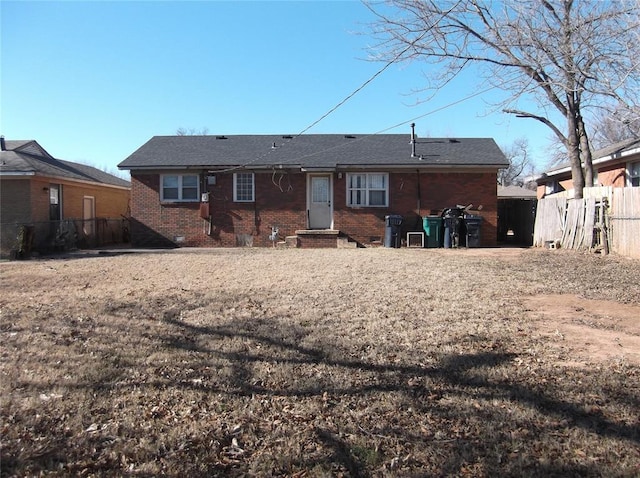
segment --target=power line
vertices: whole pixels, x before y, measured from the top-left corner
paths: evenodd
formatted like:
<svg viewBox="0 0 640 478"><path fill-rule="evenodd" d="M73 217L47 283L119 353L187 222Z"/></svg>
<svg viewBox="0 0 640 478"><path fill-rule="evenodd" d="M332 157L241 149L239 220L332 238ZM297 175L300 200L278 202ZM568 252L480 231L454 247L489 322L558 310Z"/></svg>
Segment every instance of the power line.
<svg viewBox="0 0 640 478"><path fill-rule="evenodd" d="M426 30L414 40L404 49L395 56L357 88L329 110L298 133L289 138L279 146L282 147L308 131L327 117L347 102L385 71L401 57L430 31ZM260 160L265 158L274 151L271 149L265 153L250 161L242 165L222 171L225 172L243 168Z"/></svg>
<svg viewBox="0 0 640 478"><path fill-rule="evenodd" d="M374 133L360 135L346 143L342 143L338 145L301 156L288 161L288 162L282 164L293 164L300 160L340 148L347 144L351 144L355 142L362 141L372 136L374 136L399 127L425 117L436 113L488 92L498 87L496 86L491 86L484 89L452 102L418 116L408 119L389 127L385 128Z"/></svg>
<svg viewBox="0 0 640 478"><path fill-rule="evenodd" d="M402 50L398 53L382 67L357 88L316 120L298 133L280 145L280 147L285 146L296 138L302 135L319 123L343 105L352 98L403 56L407 52L412 48L421 40L444 18L459 5L460 0L447 11L443 13L437 21L413 40ZM225 172L240 169L257 162L265 158L275 150L271 149L265 153L248 162L236 167L220 171ZM405 123L403 122L398 125L388 128L384 131L392 129ZM302 157L306 157L321 153L321 151ZM419 117L418 118L426 116L426 114ZM329 148L328 151L335 148Z"/></svg>

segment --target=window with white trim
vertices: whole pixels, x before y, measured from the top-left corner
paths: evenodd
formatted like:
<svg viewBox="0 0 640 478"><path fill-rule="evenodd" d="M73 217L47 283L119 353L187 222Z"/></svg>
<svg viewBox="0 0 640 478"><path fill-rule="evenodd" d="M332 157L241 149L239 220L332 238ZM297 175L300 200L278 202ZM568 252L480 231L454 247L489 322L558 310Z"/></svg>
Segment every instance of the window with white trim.
<svg viewBox="0 0 640 478"><path fill-rule="evenodd" d="M233 188L233 196L235 202L253 202L255 195L255 182L254 173L234 173Z"/></svg>
<svg viewBox="0 0 640 478"><path fill-rule="evenodd" d="M629 186L634 187L640 187L640 162L639 162L629 164L628 170L629 174Z"/></svg>
<svg viewBox="0 0 640 478"><path fill-rule="evenodd" d="M388 207L388 173L347 173L347 205L353 207Z"/></svg>
<svg viewBox="0 0 640 478"><path fill-rule="evenodd" d="M174 202L193 202L199 200L199 176L196 174L179 174L175 175L161 175L161 201Z"/></svg>

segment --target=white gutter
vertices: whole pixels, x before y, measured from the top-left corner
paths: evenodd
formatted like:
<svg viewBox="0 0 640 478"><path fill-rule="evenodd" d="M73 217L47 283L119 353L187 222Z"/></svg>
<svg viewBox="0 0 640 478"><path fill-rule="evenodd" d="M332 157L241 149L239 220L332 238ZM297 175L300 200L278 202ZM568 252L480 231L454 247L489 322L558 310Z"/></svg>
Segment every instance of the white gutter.
<svg viewBox="0 0 640 478"><path fill-rule="evenodd" d="M32 172L0 172L0 176L35 176L35 172L31 171Z"/></svg>

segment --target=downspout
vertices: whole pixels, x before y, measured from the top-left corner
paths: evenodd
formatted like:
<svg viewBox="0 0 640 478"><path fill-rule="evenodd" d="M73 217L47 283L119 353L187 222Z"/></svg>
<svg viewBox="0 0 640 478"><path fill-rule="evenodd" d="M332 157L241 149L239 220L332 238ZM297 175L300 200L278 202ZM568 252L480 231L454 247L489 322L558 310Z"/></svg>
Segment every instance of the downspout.
<svg viewBox="0 0 640 478"><path fill-rule="evenodd" d="M417 221L416 228L420 230L421 228L422 223L421 208L421 197L420 170L418 169L416 170L417 176L417 208L418 216Z"/></svg>

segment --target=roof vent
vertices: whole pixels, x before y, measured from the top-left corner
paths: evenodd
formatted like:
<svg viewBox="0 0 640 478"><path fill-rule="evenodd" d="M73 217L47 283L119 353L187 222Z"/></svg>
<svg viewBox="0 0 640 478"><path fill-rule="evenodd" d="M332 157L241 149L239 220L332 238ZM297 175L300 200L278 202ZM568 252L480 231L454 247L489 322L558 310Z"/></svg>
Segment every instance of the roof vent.
<svg viewBox="0 0 640 478"><path fill-rule="evenodd" d="M283 134L282 139L293 139L293 136L291 135L284 135Z"/></svg>
<svg viewBox="0 0 640 478"><path fill-rule="evenodd" d="M229 139L225 136L223 135L221 136L216 136L216 139L219 140L224 140Z"/></svg>
<svg viewBox="0 0 640 478"><path fill-rule="evenodd" d="M411 146L411 156L412 158L416 157L416 144L415 127L415 123L411 123L410 128L411 126L411 138L410 142Z"/></svg>
<svg viewBox="0 0 640 478"><path fill-rule="evenodd" d="M344 138L347 139L354 139L357 137L353 135L351 135L347 134L349 135L344 135Z"/></svg>

